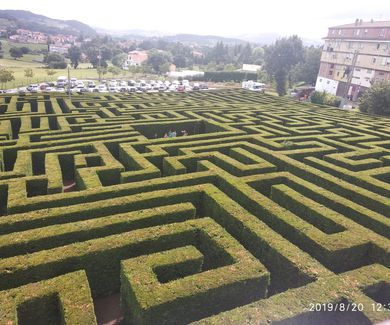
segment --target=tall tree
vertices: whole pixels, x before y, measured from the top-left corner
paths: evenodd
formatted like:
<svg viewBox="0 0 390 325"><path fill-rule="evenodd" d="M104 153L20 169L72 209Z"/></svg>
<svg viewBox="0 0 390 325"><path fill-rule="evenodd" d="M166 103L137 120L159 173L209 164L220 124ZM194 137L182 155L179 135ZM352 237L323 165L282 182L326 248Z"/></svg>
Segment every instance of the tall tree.
<svg viewBox="0 0 390 325"><path fill-rule="evenodd" d="M166 52L154 50L151 50L148 55L148 60L146 61L146 65L150 67L152 71L158 74L164 73L166 69L167 64L168 64L172 62L172 58L170 54Z"/></svg>
<svg viewBox="0 0 390 325"><path fill-rule="evenodd" d="M17 47L13 47L9 50L11 57L12 57L16 60L17 59L23 57L23 52L21 48Z"/></svg>
<svg viewBox="0 0 390 325"><path fill-rule="evenodd" d="M319 70L322 51L323 50L319 47L310 46L305 48L304 60L292 68L291 73L291 77L292 81L296 82L303 81L309 84L315 84Z"/></svg>
<svg viewBox="0 0 390 325"><path fill-rule="evenodd" d="M5 88L5 87L8 81L9 82L16 79L14 77L14 72L9 70L5 68L0 68L0 80L1 88Z"/></svg>
<svg viewBox="0 0 390 325"><path fill-rule="evenodd" d="M112 61L111 59L113 65L117 67L122 68L127 58L127 55L124 53L120 53L114 56L113 55Z"/></svg>
<svg viewBox="0 0 390 325"><path fill-rule="evenodd" d="M367 113L383 115L390 116L390 82L376 82L372 87L367 90L361 98L359 107L362 112L367 112Z"/></svg>
<svg viewBox="0 0 390 325"><path fill-rule="evenodd" d="M68 50L69 59L70 59L72 67L76 69L79 64L79 63L81 56L81 51L80 47L76 46L71 46Z"/></svg>
<svg viewBox="0 0 390 325"><path fill-rule="evenodd" d="M57 72L55 70L51 69L47 69L46 72L46 74L50 77L56 74Z"/></svg>
<svg viewBox="0 0 390 325"><path fill-rule="evenodd" d="M297 64L303 60L304 51L303 50L302 40L295 35L288 38L283 38L277 41L272 45L266 48L265 55L265 68L268 74L275 79L277 86L277 91L280 97L281 96L285 95L287 91L287 84L288 76L293 66Z"/></svg>
<svg viewBox="0 0 390 325"><path fill-rule="evenodd" d="M33 79L34 73L32 68L26 68L24 71L24 76L27 78L28 82L31 82L32 77Z"/></svg>

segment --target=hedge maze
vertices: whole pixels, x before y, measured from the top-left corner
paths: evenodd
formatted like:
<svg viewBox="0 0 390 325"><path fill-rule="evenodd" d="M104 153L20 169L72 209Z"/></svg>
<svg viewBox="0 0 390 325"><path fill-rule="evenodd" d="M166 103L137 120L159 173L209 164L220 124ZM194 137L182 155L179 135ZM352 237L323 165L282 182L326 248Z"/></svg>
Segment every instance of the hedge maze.
<svg viewBox="0 0 390 325"><path fill-rule="evenodd" d="M370 324L390 319L390 119L370 116L238 90L224 90L212 92L137 94L131 95L93 94L75 95L70 99L63 95L0 96L0 324L97 324L96 300L119 292L125 324ZM177 137L163 137L170 131L177 131Z"/></svg>

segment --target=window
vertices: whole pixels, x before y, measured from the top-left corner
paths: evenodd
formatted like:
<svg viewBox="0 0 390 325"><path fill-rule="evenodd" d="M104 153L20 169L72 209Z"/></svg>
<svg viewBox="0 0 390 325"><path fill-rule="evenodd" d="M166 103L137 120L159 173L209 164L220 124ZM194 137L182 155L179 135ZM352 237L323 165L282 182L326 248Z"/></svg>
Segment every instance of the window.
<svg viewBox="0 0 390 325"><path fill-rule="evenodd" d="M331 35L334 35L336 30L334 28L331 33L333 34Z"/></svg>
<svg viewBox="0 0 390 325"><path fill-rule="evenodd" d="M333 70L329 70L328 73L328 75L332 75L333 74Z"/></svg>
<svg viewBox="0 0 390 325"><path fill-rule="evenodd" d="M367 34L368 33L368 29L365 29L364 32L364 34Z"/></svg>
<svg viewBox="0 0 390 325"><path fill-rule="evenodd" d="M357 72L360 72L362 70L359 68L355 68L356 73Z"/></svg>
<svg viewBox="0 0 390 325"><path fill-rule="evenodd" d="M378 51L380 47L380 43L378 43L376 48Z"/></svg>
<svg viewBox="0 0 390 325"><path fill-rule="evenodd" d="M357 29L356 33L357 37L360 33L360 29Z"/></svg>
<svg viewBox="0 0 390 325"><path fill-rule="evenodd" d="M342 30L340 29L339 28L338 34L341 35L342 34Z"/></svg>
<svg viewBox="0 0 390 325"><path fill-rule="evenodd" d="M319 79L319 82L322 82L322 79Z"/></svg>
<svg viewBox="0 0 390 325"><path fill-rule="evenodd" d="M327 83L328 84L331 82L328 80Z"/></svg>
<svg viewBox="0 0 390 325"><path fill-rule="evenodd" d="M367 74L371 74L372 72L372 70L368 69L367 70Z"/></svg>
<svg viewBox="0 0 390 325"><path fill-rule="evenodd" d="M382 37L384 37L385 33L385 29L383 29L385 28L381 29L379 36Z"/></svg>
<svg viewBox="0 0 390 325"><path fill-rule="evenodd" d="M381 65L384 65L382 66L386 65L387 58L383 57L381 63Z"/></svg>
<svg viewBox="0 0 390 325"><path fill-rule="evenodd" d="M337 72L337 77L339 77L340 73L341 72Z"/></svg>
<svg viewBox="0 0 390 325"><path fill-rule="evenodd" d="M375 64L377 59L375 56L373 59L372 57L372 63Z"/></svg>
<svg viewBox="0 0 390 325"><path fill-rule="evenodd" d="M331 64L330 67L332 70L334 68L334 64Z"/></svg>
<svg viewBox="0 0 390 325"><path fill-rule="evenodd" d="M381 76L384 76L384 72L379 72L380 77Z"/></svg>

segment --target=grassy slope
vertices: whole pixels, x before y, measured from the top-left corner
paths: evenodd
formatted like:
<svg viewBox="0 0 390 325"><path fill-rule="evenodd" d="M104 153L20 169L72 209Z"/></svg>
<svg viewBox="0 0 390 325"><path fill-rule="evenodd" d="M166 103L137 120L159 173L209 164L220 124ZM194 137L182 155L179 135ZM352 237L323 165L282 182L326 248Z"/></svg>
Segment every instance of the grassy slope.
<svg viewBox="0 0 390 325"><path fill-rule="evenodd" d="M42 65L43 55L24 55L21 59L15 60L9 55L9 49L13 46L17 46L21 47L24 46L28 47L32 50L38 50L47 48L46 44L34 44L12 43L4 39L0 39L4 53L4 59L0 59L0 67L5 67L14 72L15 81L13 81L7 84L7 88L13 88L27 85L30 83L38 83L46 81L55 81L60 76L67 76L67 69L57 69L55 75L49 77L46 72L46 68ZM80 79L92 78L97 79L98 75L95 69L91 69L90 63L80 64L80 66L76 69L71 69L71 76ZM29 80L24 76L24 70L27 68L32 68L34 73L33 79ZM111 74L102 75L102 78L113 78ZM134 77L134 75L127 72L125 76L128 78ZM123 75L114 78L125 77Z"/></svg>

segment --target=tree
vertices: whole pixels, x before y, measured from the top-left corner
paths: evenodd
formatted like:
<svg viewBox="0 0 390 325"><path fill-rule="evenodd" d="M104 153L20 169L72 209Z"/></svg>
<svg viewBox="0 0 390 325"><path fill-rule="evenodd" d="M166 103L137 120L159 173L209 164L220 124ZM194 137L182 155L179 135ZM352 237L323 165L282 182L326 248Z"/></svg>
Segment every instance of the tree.
<svg viewBox="0 0 390 325"><path fill-rule="evenodd" d="M31 68L26 68L24 71L24 75L27 79L29 83L30 82L34 75L33 69Z"/></svg>
<svg viewBox="0 0 390 325"><path fill-rule="evenodd" d="M111 66L109 67L108 67L107 71L113 75L113 76L115 75L116 76L120 74L121 73L121 69L115 66Z"/></svg>
<svg viewBox="0 0 390 325"><path fill-rule="evenodd" d="M288 38L283 38L277 41L272 45L266 48L265 55L265 68L268 74L275 79L277 86L277 91L280 97L286 94L286 88L287 84L288 76L293 66L297 64L303 60L303 47L301 39L295 35Z"/></svg>
<svg viewBox="0 0 390 325"><path fill-rule="evenodd" d="M211 49L211 51L208 56L210 59L210 61L214 61L218 64L221 63L225 63L227 62L228 54L229 51L227 46L225 46L223 42L217 42L215 46Z"/></svg>
<svg viewBox="0 0 390 325"><path fill-rule="evenodd" d="M265 49L261 47L258 47L254 49L252 55L252 62L253 64L262 65L264 61Z"/></svg>
<svg viewBox="0 0 390 325"><path fill-rule="evenodd" d="M310 47L305 48L304 60L292 68L291 73L291 77L292 81L296 82L303 81L306 83L314 85L316 81L320 65L320 61L322 52L322 49L319 47L310 46Z"/></svg>
<svg viewBox="0 0 390 325"><path fill-rule="evenodd" d="M390 116L390 82L378 82L380 83L375 83L372 87L367 90L361 98L359 107L362 112L366 112L372 114L376 114Z"/></svg>
<svg viewBox="0 0 390 325"><path fill-rule="evenodd" d="M75 46L71 46L68 50L69 59L70 59L72 67L76 69L79 64L80 59L81 55L81 51L80 47Z"/></svg>
<svg viewBox="0 0 390 325"><path fill-rule="evenodd" d="M21 48L17 47L13 47L9 50L11 57L12 57L16 60L17 59L23 57L23 52Z"/></svg>
<svg viewBox="0 0 390 325"><path fill-rule="evenodd" d="M101 79L101 75L103 75L107 74L107 72L108 72L106 67L99 67L96 69L99 76L99 83Z"/></svg>
<svg viewBox="0 0 390 325"><path fill-rule="evenodd" d="M245 47L243 48L241 52L238 61L240 63L252 63L252 48L250 44L251 43L247 43Z"/></svg>
<svg viewBox="0 0 390 325"><path fill-rule="evenodd" d="M11 81L15 79L12 71L8 70L5 68L0 68L0 78L1 88L5 88L6 84Z"/></svg>
<svg viewBox="0 0 390 325"><path fill-rule="evenodd" d="M50 77L57 73L55 70L51 69L47 69L46 72L46 74Z"/></svg>
<svg viewBox="0 0 390 325"><path fill-rule="evenodd" d="M151 50L148 55L148 58L145 65L149 66L154 73L161 74L166 72L166 68L167 64L168 62L168 64L172 62L172 58L170 54L166 52L155 50Z"/></svg>
<svg viewBox="0 0 390 325"><path fill-rule="evenodd" d="M111 60L112 56L112 51L110 48L96 44L88 44L88 45L85 50L86 55L87 54L89 61L93 66L94 68L98 68L100 62L100 67L106 67L108 66L106 60Z"/></svg>
<svg viewBox="0 0 390 325"><path fill-rule="evenodd" d="M44 63L51 69L65 69L67 66L67 62L66 64L65 59L61 54L52 52L52 53L47 54L44 58Z"/></svg>
<svg viewBox="0 0 390 325"><path fill-rule="evenodd" d="M29 54L31 52L30 48L29 48L25 46L21 47L20 50L21 50L23 54Z"/></svg>
<svg viewBox="0 0 390 325"><path fill-rule="evenodd" d="M127 55L124 53L119 53L113 57L111 61L114 66L121 68L123 67L123 65L127 58Z"/></svg>

